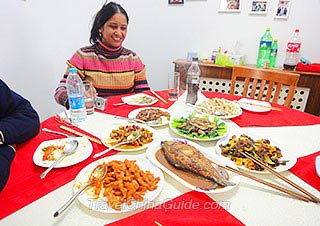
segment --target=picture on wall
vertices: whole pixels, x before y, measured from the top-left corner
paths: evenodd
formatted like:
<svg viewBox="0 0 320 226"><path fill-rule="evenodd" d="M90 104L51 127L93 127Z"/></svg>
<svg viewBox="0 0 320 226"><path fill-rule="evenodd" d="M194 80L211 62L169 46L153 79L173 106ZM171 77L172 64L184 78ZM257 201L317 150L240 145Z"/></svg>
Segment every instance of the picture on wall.
<svg viewBox="0 0 320 226"><path fill-rule="evenodd" d="M250 1L250 6L249 10L250 9L249 13L252 14L267 14L268 8L268 1L266 0L261 0L259 1Z"/></svg>
<svg viewBox="0 0 320 226"><path fill-rule="evenodd" d="M221 0L220 3L219 13L220 12L240 12L241 3L240 2L242 1L238 0Z"/></svg>
<svg viewBox="0 0 320 226"><path fill-rule="evenodd" d="M276 13L275 18L283 19L287 19L288 17L291 4L291 1L281 1L279 0Z"/></svg>
<svg viewBox="0 0 320 226"><path fill-rule="evenodd" d="M168 3L171 4L183 4L184 2L184 0L168 0Z"/></svg>

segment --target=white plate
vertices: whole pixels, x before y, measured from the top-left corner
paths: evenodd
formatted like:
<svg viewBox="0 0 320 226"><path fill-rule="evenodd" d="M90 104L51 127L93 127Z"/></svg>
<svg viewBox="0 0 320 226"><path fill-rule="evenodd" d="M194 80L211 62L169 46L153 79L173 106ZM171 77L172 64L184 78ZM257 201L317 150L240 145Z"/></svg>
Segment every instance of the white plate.
<svg viewBox="0 0 320 226"><path fill-rule="evenodd" d="M141 128L144 128L153 133L153 141L142 146L135 148L129 148L129 149L117 147L113 149L115 150L120 151L132 152L133 151L139 151L147 148L155 139L156 135L156 131L147 125L141 124L136 124L138 126ZM116 130L121 126L131 126L135 124L128 123L128 124L115 125L115 126L110 127L105 131L103 137L102 135L101 140L107 147L111 147L110 143L108 141L110 137L110 132L111 134L112 130Z"/></svg>
<svg viewBox="0 0 320 226"><path fill-rule="evenodd" d="M175 118L171 117L170 123L169 126L172 131L178 135L185 138L190 140L201 141L209 141L221 139L221 138L226 136L228 134L229 130L228 126L227 126L226 122L222 120L221 121L220 117L217 123L218 123L218 125L224 122L227 128L227 132L223 135L222 136L218 136L211 138L203 138L191 137L185 134L180 133L178 129L174 128L173 127L173 120L182 117L186 118L190 115L183 115L179 117L176 116ZM208 116L210 121L213 121L216 116L210 115L206 115L207 116ZM206 116L203 114L196 114L193 116L198 117L202 117Z"/></svg>
<svg viewBox="0 0 320 226"><path fill-rule="evenodd" d="M229 186L221 188L216 189L206 190L200 189L184 180L163 165L156 159L155 155L157 151L161 148L161 140L156 140L158 141L149 146L146 153L148 159L157 166L176 180L180 183L189 188L200 192L209 193L219 193L226 192L236 187L240 182L240 176L231 172L228 171L230 179L229 181L233 182L237 185L233 186ZM167 140L180 141L189 144L196 148L210 160L222 165L225 166L227 165L235 169L236 169L235 165L226 160L212 151L209 150L191 141L180 139L175 138L173 139L169 139Z"/></svg>
<svg viewBox="0 0 320 226"><path fill-rule="evenodd" d="M272 146L276 146L280 149L283 156L280 160L286 160L290 161L285 164L287 165L281 165L277 166L274 170L277 172L283 172L290 169L291 168L296 164L297 160L295 157L291 156L289 151L283 148L275 142L269 139L270 143ZM225 137L219 140L216 144L216 150L217 154L231 162L233 162L230 158L226 157L221 154L221 150L219 146L219 145L223 145L227 144L232 135L236 135L238 138L241 134L245 134L252 138L253 140L266 139L268 139L264 137L260 137L255 135L253 135L246 133L236 132L238 133L230 133ZM244 166L240 166L236 166L241 169L246 171L251 172L262 174L269 174L271 173L267 171L263 171L251 170L249 169Z"/></svg>
<svg viewBox="0 0 320 226"><path fill-rule="evenodd" d="M167 109L155 107L146 107L144 108L139 108L132 111L128 114L128 118L136 118L136 117L139 113L140 111L150 109L158 109L164 112L168 112ZM151 125L150 123L150 126L155 127L163 126L168 124L169 122L169 120L165 117L161 117L162 121L162 123L156 124L152 123Z"/></svg>
<svg viewBox="0 0 320 226"><path fill-rule="evenodd" d="M203 114L207 114L209 113L212 115L214 115L222 119L229 119L237 117L241 115L242 114L242 110L240 106L236 103L232 101L222 98L212 98L204 101L195 105L195 108L196 112ZM227 110L223 110L224 111L228 112L227 113L227 115L215 115L214 112L221 112L223 109L229 109ZM213 99L218 101L221 103L220 106L217 106L213 105L212 101ZM199 105L204 108L206 109L201 109L196 107ZM207 109L209 110L204 110Z"/></svg>
<svg viewBox="0 0 320 226"><path fill-rule="evenodd" d="M70 166L78 163L88 158L91 154L93 149L91 143L87 138L83 137L73 137L71 138L67 138L51 140L42 142L37 148L33 156L33 160L36 165L44 167L49 167L54 161L45 160L45 161L42 160L44 152L43 153L42 149L51 145L66 145L69 141L73 140L77 140L79 143L79 145L75 153L72 154L65 157L62 161L57 164L54 168L60 168Z"/></svg>
<svg viewBox="0 0 320 226"><path fill-rule="evenodd" d="M268 102L267 102L256 100L244 98L241 98L238 102L238 103L240 106L242 108L249 111L256 112L267 112L271 110L270 108L266 108L258 106L253 105L251 104L263 105L261 106L271 107L271 104Z"/></svg>
<svg viewBox="0 0 320 226"><path fill-rule="evenodd" d="M91 163L81 170L75 179L73 187L73 193L77 192L82 186L86 184L90 177L91 173L95 168L95 167L104 162L109 162L115 160L124 161L125 159L132 160L136 160L136 164L138 165L141 170L145 171L147 170L154 174L154 178L158 177L160 178L157 189L153 191L147 191L142 202L132 201L132 205L128 206L125 204L121 204L121 210L115 210L110 207L104 200L99 200L95 199L89 195L85 191L80 195L78 196L78 200L86 207L95 211L106 213L121 213L126 212L137 209L142 207L156 198L160 193L163 188L164 182L164 176L161 170L156 167L146 159L132 156L124 155L114 155L116 156L111 156L103 158Z"/></svg>
<svg viewBox="0 0 320 226"><path fill-rule="evenodd" d="M139 93L130 96L126 96L121 98L123 102L129 105L144 106L148 106L153 104L157 102L158 100L157 98L149 95L147 94ZM144 98L150 99L150 102L144 102L145 99Z"/></svg>

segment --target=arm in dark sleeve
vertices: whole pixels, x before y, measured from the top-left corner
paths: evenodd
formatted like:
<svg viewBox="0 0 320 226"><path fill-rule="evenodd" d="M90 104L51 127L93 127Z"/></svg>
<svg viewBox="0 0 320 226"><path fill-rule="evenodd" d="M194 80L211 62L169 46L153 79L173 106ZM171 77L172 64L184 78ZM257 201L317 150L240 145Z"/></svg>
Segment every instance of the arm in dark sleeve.
<svg viewBox="0 0 320 226"><path fill-rule="evenodd" d="M7 145L0 145L0 191L2 191L9 177L10 171L10 166L12 162L15 155L15 152L12 147L11 147Z"/></svg>
<svg viewBox="0 0 320 226"><path fill-rule="evenodd" d="M35 136L39 132L40 124L39 117L36 111L34 110L29 101L25 99L13 91L9 89L7 85L0 80L0 107L1 105L0 114L0 130L2 133L4 140L4 144L14 144L21 143Z"/></svg>

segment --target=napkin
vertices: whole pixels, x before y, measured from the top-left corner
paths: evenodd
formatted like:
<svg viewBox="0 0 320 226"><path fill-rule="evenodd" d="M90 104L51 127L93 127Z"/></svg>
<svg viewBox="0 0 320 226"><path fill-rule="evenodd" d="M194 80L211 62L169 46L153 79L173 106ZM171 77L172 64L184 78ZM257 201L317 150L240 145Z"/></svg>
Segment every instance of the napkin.
<svg viewBox="0 0 320 226"><path fill-rule="evenodd" d="M154 226L158 223L163 226L174 225L194 226L219 225L227 225L229 226L244 225L242 222L226 211L223 207L206 195L206 194L194 191L190 191L172 200L170 200L160 205L136 214L107 225L110 226L125 226L129 225L133 226L135 225Z"/></svg>
<svg viewBox="0 0 320 226"><path fill-rule="evenodd" d="M315 167L315 160L318 155L320 155L320 151L317 152L303 157L298 158L297 163L289 170L295 175L303 180L307 183L315 188L319 191L320 191L320 177L317 175Z"/></svg>

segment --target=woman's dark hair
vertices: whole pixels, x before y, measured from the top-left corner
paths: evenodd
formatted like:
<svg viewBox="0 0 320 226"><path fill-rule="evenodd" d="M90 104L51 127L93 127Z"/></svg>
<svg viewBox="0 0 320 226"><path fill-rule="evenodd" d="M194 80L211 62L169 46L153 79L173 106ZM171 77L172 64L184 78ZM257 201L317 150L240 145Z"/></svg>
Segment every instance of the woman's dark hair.
<svg viewBox="0 0 320 226"><path fill-rule="evenodd" d="M127 23L129 23L129 18L126 12L121 6L121 5L114 2L110 2L107 4L103 5L103 6L96 15L91 29L91 33L90 38L89 40L91 44L96 44L97 42L100 38L99 30L114 14L119 13L124 14L127 20Z"/></svg>

